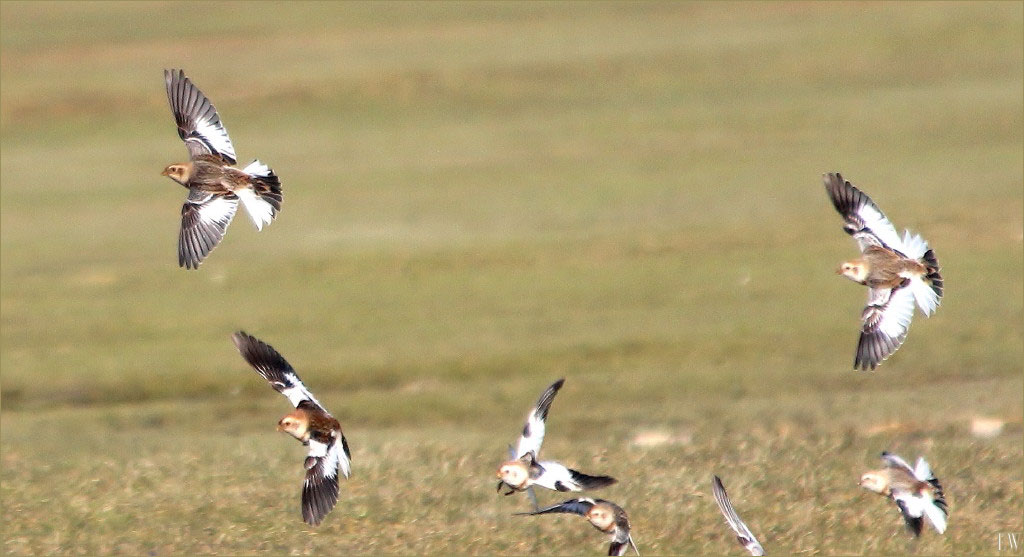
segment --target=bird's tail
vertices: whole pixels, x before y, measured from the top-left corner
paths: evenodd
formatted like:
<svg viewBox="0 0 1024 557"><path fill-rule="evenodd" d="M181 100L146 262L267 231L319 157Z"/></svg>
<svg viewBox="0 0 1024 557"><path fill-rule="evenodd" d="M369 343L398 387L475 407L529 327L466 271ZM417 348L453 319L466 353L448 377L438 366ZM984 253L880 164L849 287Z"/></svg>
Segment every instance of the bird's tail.
<svg viewBox="0 0 1024 557"><path fill-rule="evenodd" d="M937 531L941 534L946 528L947 523L948 507L944 494L942 486L931 470L929 465L923 458L919 458L916 464L914 472L915 477L920 481L928 483L931 487L931 501L925 501L923 508L924 513Z"/></svg>
<svg viewBox="0 0 1024 557"><path fill-rule="evenodd" d="M938 306L943 293L943 280L939 270L939 265L934 253L928 246L927 242L919 235L911 234L909 230L905 230L902 240L902 250L905 256L923 263L926 268L925 274L919 278L912 279L911 286L917 305L926 316L930 316Z"/></svg>
<svg viewBox="0 0 1024 557"><path fill-rule="evenodd" d="M938 263L933 251L929 249L920 258L926 269L925 274L911 277L909 285L919 308L926 316L930 316L938 307L943 293L943 280L939 270Z"/></svg>
<svg viewBox="0 0 1024 557"><path fill-rule="evenodd" d="M280 209L283 198L280 182L275 172L257 159L241 170L251 177L252 189L247 188L239 189L234 192L242 202L258 230L272 221Z"/></svg>

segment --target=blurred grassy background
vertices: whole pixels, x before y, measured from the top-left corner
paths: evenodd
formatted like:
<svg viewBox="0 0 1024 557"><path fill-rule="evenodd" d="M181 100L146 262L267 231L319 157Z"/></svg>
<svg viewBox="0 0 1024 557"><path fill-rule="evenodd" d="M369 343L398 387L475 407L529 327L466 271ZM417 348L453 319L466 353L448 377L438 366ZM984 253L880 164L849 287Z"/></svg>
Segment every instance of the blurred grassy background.
<svg viewBox="0 0 1024 557"><path fill-rule="evenodd" d="M0 3L0 279L4 552L12 553L597 553L608 543L578 517L511 517L527 500L495 496L492 474L540 390L560 375L569 379L553 408L544 454L589 472L616 475L621 484L596 493L628 509L643 553L740 553L710 498L710 474L720 473L736 505L770 553L992 553L1000 533L1022 533L1022 142L1022 4L558 3L228 4ZM177 268L175 248L183 190L158 172L185 157L163 91L162 69L180 66L215 103L243 164L258 156L281 176L286 197L280 218L259 234L242 215L198 273ZM837 169L872 196L896 225L923 233L942 262L948 295L933 319L917 317L905 346L874 374L850 371L865 291L832 273L838 262L857 253L821 187L820 174ZM239 358L228 336L242 328L277 347L345 427L355 466L337 509L314 531L299 520L302 448L272 430L288 406ZM950 530L909 545L894 506L855 487L882 450L928 457L950 496ZM970 434L977 417L1006 422L991 439Z"/></svg>

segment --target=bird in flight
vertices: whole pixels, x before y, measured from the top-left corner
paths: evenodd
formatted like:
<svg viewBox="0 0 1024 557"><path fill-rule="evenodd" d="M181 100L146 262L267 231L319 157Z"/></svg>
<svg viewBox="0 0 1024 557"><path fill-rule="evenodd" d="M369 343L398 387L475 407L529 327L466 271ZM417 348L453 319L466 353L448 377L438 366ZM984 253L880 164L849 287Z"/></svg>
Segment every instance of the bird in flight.
<svg viewBox="0 0 1024 557"><path fill-rule="evenodd" d="M868 472L862 475L859 485L871 491L892 499L896 503L909 531L916 537L920 536L924 517L927 517L937 532L941 534L945 531L947 523L948 508L941 485L923 457L919 457L914 468L901 458L888 452L882 452L881 457L885 465L882 469Z"/></svg>
<svg viewBox="0 0 1024 557"><path fill-rule="evenodd" d="M868 302L861 315L861 331L854 363L854 369L873 370L900 347L905 339L914 313L915 303L927 317L937 309L943 294L943 281L936 256L922 237L906 231L901 239L892 224L870 198L837 173L830 173L823 176L825 188L833 204L844 220L844 230L856 240L861 251L861 257L844 262L837 270L838 274L868 287Z"/></svg>
<svg viewBox="0 0 1024 557"><path fill-rule="evenodd" d="M303 384L294 370L282 356L271 346L239 330L232 335L232 339L243 358L276 390L288 398L295 408L278 422L277 429L291 435L308 447L308 455L304 461L305 475L302 493L302 513L304 521L313 526L317 526L336 504L339 493L339 472L347 478L350 474L350 450L339 423L313 396Z"/></svg>
<svg viewBox="0 0 1024 557"><path fill-rule="evenodd" d="M236 212L239 201L243 204L258 230L272 221L281 207L282 191L278 176L268 167L257 159L242 169L234 168L236 161L234 148L214 106L181 70L165 70L165 81L168 98L177 125L178 133L188 149L190 161L168 165L161 173L189 190L183 209L178 245L179 266L189 269L197 269L206 256L219 244Z"/></svg>
<svg viewBox="0 0 1024 557"><path fill-rule="evenodd" d="M735 533L738 541L753 556L762 556L765 554L763 548L744 522L740 518L734 509L726 491L719 477L716 474L713 478L713 495L720 509L728 524Z"/></svg>
<svg viewBox="0 0 1024 557"><path fill-rule="evenodd" d="M602 499L578 498L568 500L556 505L526 513L513 513L517 515L535 515L553 513L570 513L584 516L597 530L611 535L611 541L607 555L612 556L623 556L627 551L630 545L639 557L640 554L632 538L629 520L625 510L613 502Z"/></svg>
<svg viewBox="0 0 1024 557"><path fill-rule="evenodd" d="M499 481L497 485L498 492L504 485L508 490L504 495L510 495L515 492L528 490L535 509L537 508L536 499L531 490L534 485L557 491L579 491L607 486L617 482L614 478L607 476L591 476L569 468L555 461L537 461L545 433L545 424L551 404L555 396L564 383L564 379L559 379L547 388L529 413L516 447L509 447L509 460L500 465L497 474Z"/></svg>

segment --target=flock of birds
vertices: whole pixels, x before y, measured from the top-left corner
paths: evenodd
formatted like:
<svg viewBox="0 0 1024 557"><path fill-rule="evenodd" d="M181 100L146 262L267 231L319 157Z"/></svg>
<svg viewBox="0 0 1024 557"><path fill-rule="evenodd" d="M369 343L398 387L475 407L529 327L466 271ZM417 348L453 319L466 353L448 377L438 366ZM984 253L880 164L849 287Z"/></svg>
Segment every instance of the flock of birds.
<svg viewBox="0 0 1024 557"><path fill-rule="evenodd" d="M179 266L195 270L221 241L241 202L258 230L273 221L282 207L282 187L276 173L258 160L238 170L232 143L214 106L181 70L165 70L166 91L179 133L189 152L189 162L168 165L162 173L189 190L182 212L178 246ZM857 241L862 256L842 263L836 272L868 288L868 302L861 315L861 328L853 368L872 371L904 343L916 307L928 317L937 309L943 294L943 282L936 257L923 238L906 231L902 237L872 200L836 172L824 175L825 189L844 222L843 229ZM339 498L339 475L350 476L352 455L339 423L302 383L292 366L270 345L239 330L231 337L244 360L296 408L279 420L277 429L292 436L308 447L301 501L303 521L316 527L333 508ZM531 410L515 447L509 446L508 458L497 470L498 490L507 489L505 495L527 492L534 510L516 515L567 513L584 516L595 528L611 536L608 555L624 555L630 547L639 555L626 510L609 500L577 497L540 509L534 491L534 486L561 492L579 492L610 486L618 481L610 476L586 474L551 460L538 460L550 406L565 380L560 378L546 389ZM946 529L947 507L942 487L923 457L912 467L897 455L882 452L883 468L863 474L859 485L894 501L914 537L918 537L925 517L940 534ZM752 555L764 555L764 549L735 510L719 477L713 476L712 491L719 508L738 540Z"/></svg>

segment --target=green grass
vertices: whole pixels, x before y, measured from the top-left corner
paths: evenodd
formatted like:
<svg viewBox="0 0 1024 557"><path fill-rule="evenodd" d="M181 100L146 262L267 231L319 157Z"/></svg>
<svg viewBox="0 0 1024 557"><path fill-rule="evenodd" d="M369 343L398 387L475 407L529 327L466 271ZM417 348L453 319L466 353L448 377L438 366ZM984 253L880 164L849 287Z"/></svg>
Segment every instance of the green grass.
<svg viewBox="0 0 1024 557"><path fill-rule="evenodd" d="M644 554L740 553L709 496L714 472L769 553L878 554L994 553L998 534L1023 533L1022 320L1024 10L1020 4L532 3L283 5L53 4L0 3L0 282L3 551L10 554L599 553L608 541L577 516L511 517L527 500L494 494L494 470L539 392L557 376L568 380L552 411L544 453L588 472L614 474L621 483L596 493L627 508ZM176 267L177 212L185 192L158 172L185 155L166 105L161 69L181 66L216 104L243 164L257 156L281 175L286 199L279 219L258 235L242 215L198 273ZM835 276L834 266L857 252L821 187L820 174L837 169L868 193L897 225L924 234L942 262L948 295L933 319L916 318L906 344L874 374L850 371L864 289ZM278 347L344 427L355 454L339 505L318 529L305 528L298 511L302 448L272 430L288 404L243 363L228 339L241 328ZM946 488L951 510L948 533L908 543L894 505L855 486L883 450L928 458ZM1007 427L990 440L970 434L975 417L1001 418ZM666 434L672 442L647 448L633 442L646 431Z"/></svg>

